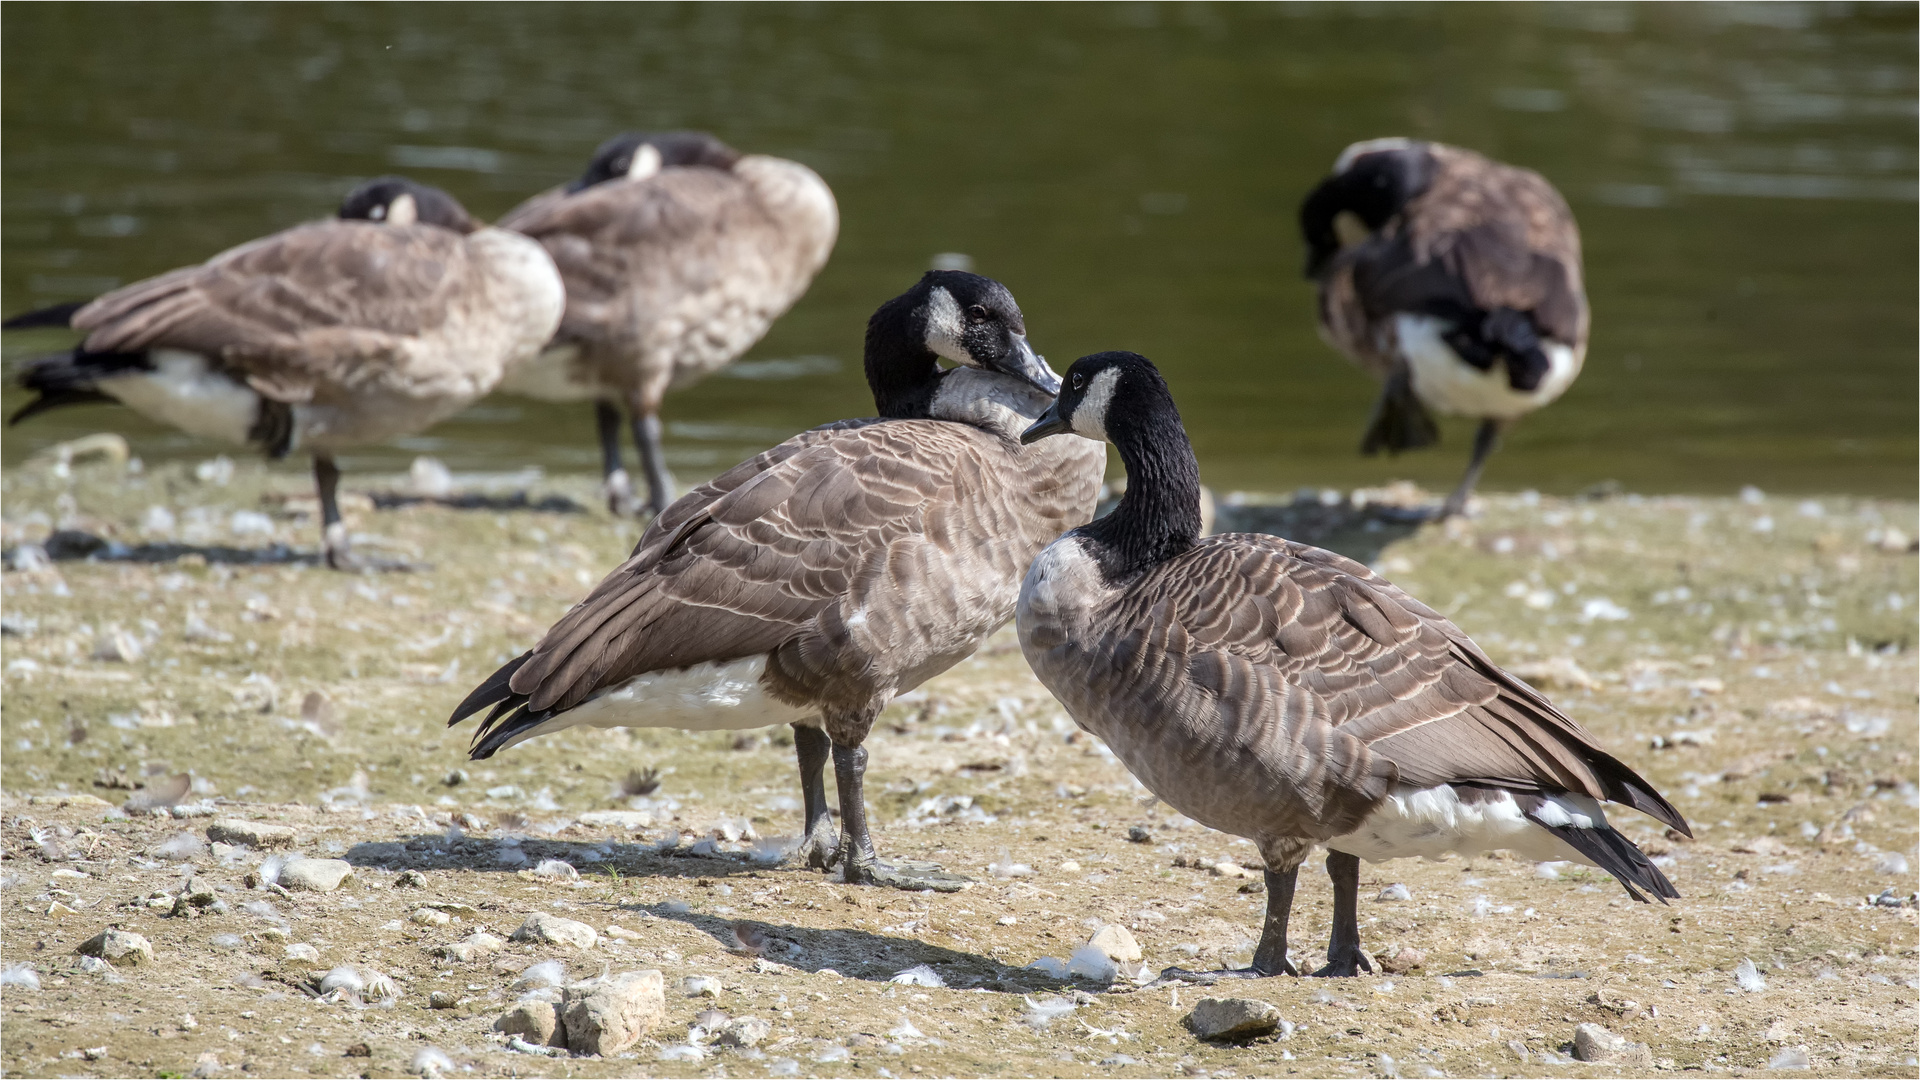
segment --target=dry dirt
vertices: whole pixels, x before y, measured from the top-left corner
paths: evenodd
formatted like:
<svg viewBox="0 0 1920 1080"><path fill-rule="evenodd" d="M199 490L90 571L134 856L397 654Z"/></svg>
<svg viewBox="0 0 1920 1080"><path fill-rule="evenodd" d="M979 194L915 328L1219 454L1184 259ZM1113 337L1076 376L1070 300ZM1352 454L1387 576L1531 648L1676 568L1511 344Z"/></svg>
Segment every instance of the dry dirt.
<svg viewBox="0 0 1920 1080"><path fill-rule="evenodd" d="M1623 1071L1569 1059L1576 1024L1595 1022L1650 1048L1654 1071L1913 1076L1916 1070L1916 577L1914 505L1859 500L1491 497L1474 521L1375 536L1375 565L1454 618L1669 794L1697 827L1688 843L1623 810L1616 822L1660 858L1685 898L1669 906L1635 904L1598 872L1498 858L1364 867L1362 939L1375 957L1420 961L1404 974L1140 990L1048 975L1030 963L1069 956L1104 922L1131 927L1151 967L1237 965L1249 959L1263 900L1250 880L1204 868L1254 853L1155 804L1032 680L1009 633L889 711L873 739L868 789L883 853L938 861L976 879L967 892L920 895L850 887L771 860L799 825L792 751L784 733L566 732L473 764L443 717L474 682L531 640L630 546L637 530L600 512L416 505L354 514L365 544L432 562L424 572L350 578L298 563L228 564L219 548L313 547L305 479L291 471L73 466L31 462L4 475L6 546L44 542L55 527L202 549L164 563L13 561L5 577L0 1065L8 1075L522 1075L1590 1076ZM490 1028L527 966L556 958L576 977L658 967L668 980L667 1022L612 1059L540 1058L509 1050ZM250 887L271 853L206 843L214 816L291 825L298 853L353 863L354 877L329 894ZM1254 997L1279 1007L1287 1034L1237 1046L1198 1042L1181 1021L1204 993ZM464 963L434 953L482 927L504 938L535 911L586 921L601 934L593 948L519 945ZM1326 879L1309 864L1294 917L1294 961L1313 968L1329 929ZM772 1023L751 1052L689 1044L689 1023L705 1008ZM145 936L153 963L91 972L75 947L110 926ZM315 979L338 966L388 976L399 996L314 994ZM567 479L532 486L591 505L589 484ZM218 902L170 914L189 878ZM888 981L917 964L936 971L944 988ZM714 996L687 997L683 979L711 976ZM405 481L349 476L363 492ZM1408 899L1373 899L1396 882Z"/></svg>

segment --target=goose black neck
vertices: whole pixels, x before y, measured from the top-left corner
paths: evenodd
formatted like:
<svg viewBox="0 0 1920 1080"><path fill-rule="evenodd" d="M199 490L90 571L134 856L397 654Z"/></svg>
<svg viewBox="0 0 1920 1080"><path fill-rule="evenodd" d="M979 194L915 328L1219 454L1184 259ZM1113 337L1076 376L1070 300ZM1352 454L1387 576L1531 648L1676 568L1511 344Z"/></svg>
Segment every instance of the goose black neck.
<svg viewBox="0 0 1920 1080"><path fill-rule="evenodd" d="M879 417L894 419L927 419L942 373L936 356L924 344L924 326L916 327L915 309L925 303L911 292L886 303L872 315L866 332L864 359L867 379Z"/></svg>
<svg viewBox="0 0 1920 1080"><path fill-rule="evenodd" d="M1109 582L1130 576L1176 556L1194 546L1201 532L1201 488L1196 457L1170 395L1160 386L1135 408L1117 416L1111 409L1107 418L1108 434L1124 463L1128 485L1115 511L1083 528L1082 534L1094 542L1094 554Z"/></svg>

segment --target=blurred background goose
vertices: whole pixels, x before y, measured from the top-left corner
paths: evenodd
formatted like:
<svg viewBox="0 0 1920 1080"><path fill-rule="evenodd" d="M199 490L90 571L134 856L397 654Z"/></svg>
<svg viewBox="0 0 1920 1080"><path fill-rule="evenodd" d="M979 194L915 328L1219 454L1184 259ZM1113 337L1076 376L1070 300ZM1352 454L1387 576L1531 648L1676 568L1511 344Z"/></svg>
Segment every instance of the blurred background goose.
<svg viewBox="0 0 1920 1080"><path fill-rule="evenodd" d="M1324 975L1352 975L1362 967L1356 910L1359 861L1511 848L1534 860L1573 860L1605 869L1638 901L1679 895L1661 871L1605 819L1603 801L1632 807L1689 836L1688 823L1648 783L1529 686L1499 668L1451 622L1353 560L1270 535L1226 534L1200 539L1198 466L1167 385L1151 362L1133 353L1103 353L1076 360L1055 405L1021 437L1028 442L1067 432L1113 442L1127 468L1127 492L1112 514L1060 537L1035 560L1021 588L1016 625L1028 663L1081 727L1100 737L1153 794L1198 823L1254 841L1265 861L1269 909L1249 975L1297 974L1287 957L1287 922L1299 865L1315 843L1327 846L1335 920Z"/></svg>
<svg viewBox="0 0 1920 1080"><path fill-rule="evenodd" d="M805 165L765 155L741 155L708 133L624 133L601 146L578 181L535 197L503 217L501 225L536 238L554 258L568 287L566 315L550 350L509 377L504 390L549 401L594 400L610 509L619 515L634 512L632 493L620 446L620 410L625 408L649 486L647 506L656 515L673 501L673 484L662 453L659 408L666 392L689 384L743 355L805 291L833 249L838 230L837 204L825 182Z"/></svg>
<svg viewBox="0 0 1920 1080"><path fill-rule="evenodd" d="M546 251L522 235L478 223L446 192L402 178L385 177L362 184L346 197L335 219L304 224L227 251L205 262L142 281L94 299L30 312L0 324L9 329L68 326L87 335L72 351L35 361L21 373L20 383L39 395L11 417L13 424L53 407L114 401L196 436L254 447L275 459L298 449L312 453L321 511L324 561L333 568L357 566L338 510L336 452L421 431L489 393L513 364L533 356L557 328L564 305L563 283Z"/></svg>
<svg viewBox="0 0 1920 1080"><path fill-rule="evenodd" d="M1560 192L1536 172L1503 164L1469 150L1431 142L1389 138L1356 143L1344 150L1330 175L1303 201L1299 221L1308 249L1307 275L1317 282L1321 335L1383 384L1361 445L1364 453L1413 449L1438 441L1430 411L1480 420L1466 474L1438 512L1441 518L1461 513L1501 432L1518 418L1553 401L1568 389L1582 367L1589 330L1579 230Z"/></svg>
<svg viewBox="0 0 1920 1080"><path fill-rule="evenodd" d="M930 864L876 860L864 808L865 738L889 701L961 661L1011 618L1026 564L1059 532L1091 519L1104 467L1104 447L1079 440L1023 449L1018 434L1047 406L1059 380L1027 344L1023 317L1008 290L991 279L956 271L935 271L871 316L865 343L866 372L880 417L836 423L803 433L687 494L650 525L632 556L550 629L536 646L495 672L454 711L450 724L490 708L473 739L476 760L535 736L577 725L733 729L792 723L801 773L808 863L823 869L838 860L847 882L954 890L965 881ZM833 759L843 825L837 854L821 782L826 757ZM943 372L940 358L962 366Z"/></svg>

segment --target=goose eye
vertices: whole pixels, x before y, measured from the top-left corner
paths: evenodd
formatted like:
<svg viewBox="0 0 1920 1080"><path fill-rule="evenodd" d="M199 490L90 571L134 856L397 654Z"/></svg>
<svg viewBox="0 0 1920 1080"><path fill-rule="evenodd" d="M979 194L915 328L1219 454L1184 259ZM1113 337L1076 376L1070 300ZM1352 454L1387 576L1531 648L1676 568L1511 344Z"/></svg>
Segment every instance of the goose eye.
<svg viewBox="0 0 1920 1080"><path fill-rule="evenodd" d="M988 311L981 305L975 304L968 307L967 312L969 319L976 322L986 321L988 317Z"/></svg>
<svg viewBox="0 0 1920 1080"><path fill-rule="evenodd" d="M1072 377L1071 382L1072 389L1076 391L1083 389L1085 381L1084 373L1075 372Z"/></svg>

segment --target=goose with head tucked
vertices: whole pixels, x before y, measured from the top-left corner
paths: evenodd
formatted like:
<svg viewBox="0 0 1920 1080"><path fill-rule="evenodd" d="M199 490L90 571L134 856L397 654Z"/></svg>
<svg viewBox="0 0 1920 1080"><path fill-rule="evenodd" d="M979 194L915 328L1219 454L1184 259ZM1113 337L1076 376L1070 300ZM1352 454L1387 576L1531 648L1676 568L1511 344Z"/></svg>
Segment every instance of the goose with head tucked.
<svg viewBox="0 0 1920 1080"><path fill-rule="evenodd" d="M1330 175L1302 203L1299 223L1308 248L1307 273L1318 285L1321 336L1383 384L1361 445L1363 453L1417 449L1439 439L1431 411L1480 420L1466 475L1437 512L1442 517L1461 513L1500 434L1517 419L1556 400L1573 383L1585 359L1590 317L1584 289L1579 229L1563 197L1542 175L1445 144L1389 137L1356 143L1344 150Z"/></svg>
<svg viewBox="0 0 1920 1080"><path fill-rule="evenodd" d="M818 869L839 863L846 881L914 889L959 889L965 880L929 864L876 859L864 808L865 739L889 701L956 664L1011 618L1026 564L1060 531L1091 519L1103 471L1105 448L1079 440L1024 448L1019 435L1049 404L1059 379L1028 346L1022 314L1002 284L967 272L935 271L877 310L868 324L864 362L879 417L844 421L802 433L688 493L651 523L632 554L526 652L491 675L454 710L450 724L483 713L470 754L480 760L533 737L574 726L742 729L792 723L805 809L805 858ZM843 827L836 852L823 787L823 766L832 757Z"/></svg>
<svg viewBox="0 0 1920 1080"><path fill-rule="evenodd" d="M625 409L649 485L646 508L658 515L673 499L673 483L663 456L659 410L664 396L732 362L762 338L772 323L801 297L832 251L838 228L837 205L825 181L804 165L767 155L741 155L711 135L699 132L631 132L602 144L578 181L535 197L507 214L500 223L537 239L552 255L567 283L567 310L552 347L510 376L502 390L548 401L594 400L607 496L615 514L636 510L620 444L621 410Z"/></svg>
<svg viewBox="0 0 1920 1080"><path fill-rule="evenodd" d="M1666 799L1533 688L1503 670L1451 622L1356 561L1269 535L1223 534L1200 539L1198 467L1168 386L1150 361L1133 353L1101 353L1074 362L1055 405L1022 436L1028 442L1066 433L1113 442L1127 470L1127 491L1112 514L1065 534L1035 559L1022 586L1016 620L1024 656L1078 724L1101 738L1150 791L1193 821L1256 843L1265 861L1268 916L1248 975L1298 974L1287 956L1287 924L1299 866L1315 844L1327 847L1335 920L1324 975L1353 975L1362 967L1356 907L1359 861L1511 849L1533 859L1581 861L1613 874L1635 901L1679 895L1658 867L1607 822L1603 802L1638 810L1685 834L1688 824Z"/></svg>
<svg viewBox="0 0 1920 1080"><path fill-rule="evenodd" d="M348 569L377 562L352 554L337 503L336 452L422 431L490 392L511 366L536 354L558 326L565 300L560 276L544 250L522 235L477 223L448 193L397 176L363 183L346 197L335 219L304 224L237 247L198 264L130 285L88 302L66 304L16 316L4 328L69 327L86 335L77 347L28 365L19 381L39 395L11 418L14 424L51 407L111 401L196 436L257 448L274 459L299 449L311 453L321 506L324 562Z"/></svg>

